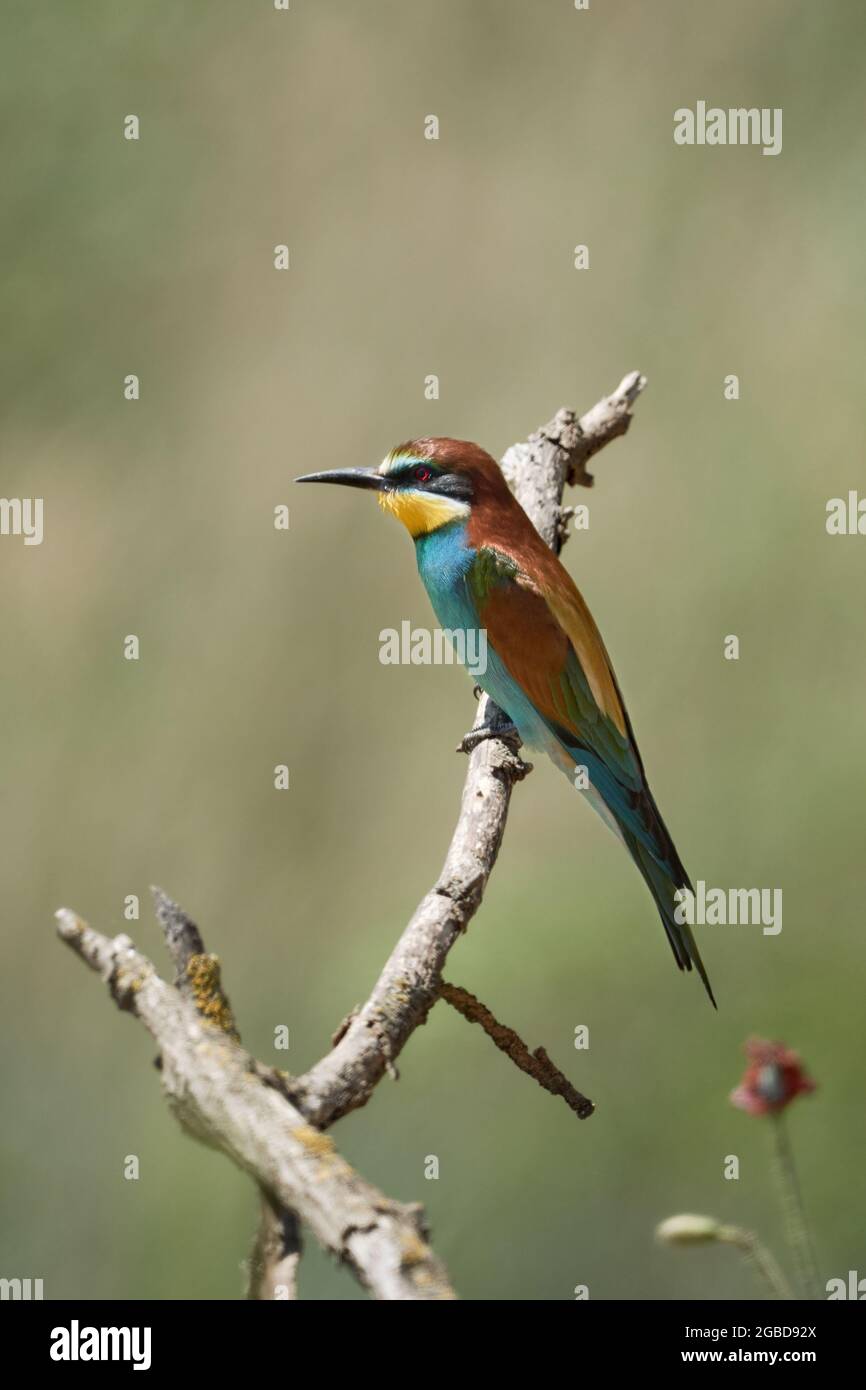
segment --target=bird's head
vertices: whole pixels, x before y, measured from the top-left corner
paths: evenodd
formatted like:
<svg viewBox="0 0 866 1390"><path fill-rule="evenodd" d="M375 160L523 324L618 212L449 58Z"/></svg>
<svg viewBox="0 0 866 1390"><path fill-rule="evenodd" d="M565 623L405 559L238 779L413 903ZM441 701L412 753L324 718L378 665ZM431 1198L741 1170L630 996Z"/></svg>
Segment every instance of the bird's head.
<svg viewBox="0 0 866 1390"><path fill-rule="evenodd" d="M476 444L445 438L424 438L405 443L392 450L377 469L350 468L306 475L295 481L332 483L374 490L383 509L391 512L404 524L415 539L450 523L468 520L474 508L509 497L508 488L495 460Z"/></svg>

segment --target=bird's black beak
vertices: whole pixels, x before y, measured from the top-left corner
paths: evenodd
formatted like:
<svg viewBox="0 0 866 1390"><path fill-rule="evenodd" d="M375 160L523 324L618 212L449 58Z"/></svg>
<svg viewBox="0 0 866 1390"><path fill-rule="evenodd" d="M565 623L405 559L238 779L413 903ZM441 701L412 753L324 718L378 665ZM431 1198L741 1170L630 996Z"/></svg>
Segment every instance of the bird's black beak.
<svg viewBox="0 0 866 1390"><path fill-rule="evenodd" d="M316 473L299 477L295 481L301 483L311 482L341 484L354 487L378 490L383 490L387 485L387 480L375 470L352 468Z"/></svg>

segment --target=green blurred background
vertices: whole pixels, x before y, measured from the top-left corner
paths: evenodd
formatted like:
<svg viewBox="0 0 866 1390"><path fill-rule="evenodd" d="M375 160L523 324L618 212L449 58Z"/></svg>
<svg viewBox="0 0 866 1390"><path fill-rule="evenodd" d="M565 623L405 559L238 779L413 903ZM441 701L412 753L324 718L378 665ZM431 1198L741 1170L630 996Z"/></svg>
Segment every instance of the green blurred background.
<svg viewBox="0 0 866 1390"><path fill-rule="evenodd" d="M294 0L287 15L257 3L16 3L3 6L3 495L45 497L45 544L0 541L3 747L2 1276L43 1277L47 1297L235 1298L257 1210L253 1188L227 1161L183 1138L161 1099L152 1042L55 938L51 914L63 903L166 963L146 893L155 881L186 905L219 955L247 1047L296 1071L321 1056L338 1021L365 995L418 898L436 878L454 821L466 763L451 751L475 713L467 678L455 669L380 666L380 629L432 622L407 536L361 494L292 490L292 477L318 467L375 464L397 440L432 432L476 439L498 455L565 404L583 410L637 366L650 378L630 435L597 459L590 525L564 552L612 651L656 795L692 875L713 885L782 887L785 929L774 939L754 927L705 928L699 939L721 1006L714 1016L695 977L678 977L648 894L613 837L547 765L516 791L503 852L482 908L446 971L557 1060L599 1107L585 1124L509 1065L480 1033L441 1005L403 1053L400 1077L334 1130L344 1154L390 1195L426 1203L436 1246L467 1299L569 1299L583 1282L593 1298L733 1297L757 1292L731 1251L658 1249L653 1224L675 1211L701 1210L755 1227L784 1256L765 1125L728 1106L751 1032L799 1047L820 1088L790 1115L824 1279L866 1265L863 1246L863 793L866 746L863 539L826 536L825 501L866 483L862 452L866 9L858 2L597 0L582 14L567 0ZM784 108L784 149L676 147L672 111L696 103ZM313 1249L303 1263L303 1297L356 1298L352 1278ZM142 920L123 923L123 898L141 895ZM273 530L273 507L291 504L290 532ZM141 401L123 400L123 377L140 374ZM273 766L290 765L291 791L273 790ZM122 659L125 634L140 636L141 661ZM140 142L121 138L127 113L141 117ZM290 272L272 269L278 242L291 246ZM140 1156L141 1180L123 1180L124 1155ZM574 244L589 244L590 270L573 270ZM740 1181L722 1179L725 1155L741 1157ZM722 659L726 634L740 635L740 661ZM272 1048L279 1023L292 1030L288 1056ZM741 400L723 399L726 374L740 375ZM576 1025L589 1025L590 1051L573 1050ZM440 375L441 399L424 400L427 374ZM428 113L441 121L439 142L422 138ZM440 1157L440 1180L424 1181L428 1154Z"/></svg>

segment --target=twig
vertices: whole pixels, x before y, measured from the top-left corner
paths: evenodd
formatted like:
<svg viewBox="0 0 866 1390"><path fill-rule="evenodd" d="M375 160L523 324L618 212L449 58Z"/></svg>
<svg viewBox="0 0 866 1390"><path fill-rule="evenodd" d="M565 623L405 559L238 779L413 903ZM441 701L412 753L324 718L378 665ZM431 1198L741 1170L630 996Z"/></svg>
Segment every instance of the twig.
<svg viewBox="0 0 866 1390"><path fill-rule="evenodd" d="M199 929L179 905L175 902L159 887L151 886L155 912L164 934L166 945L177 968L176 986L187 994L192 993L186 967L194 957L205 954L205 946Z"/></svg>
<svg viewBox="0 0 866 1390"><path fill-rule="evenodd" d="M192 1001L199 1013L238 1041L240 1040L229 1001L222 987L220 962L216 956L206 952L200 930L180 906L158 887L151 886L156 914L164 933L166 944L176 967L175 985L181 993Z"/></svg>
<svg viewBox="0 0 866 1390"><path fill-rule="evenodd" d="M495 1045L511 1059L517 1067L533 1078L541 1086L552 1094L561 1096L569 1107L583 1120L594 1112L594 1103L576 1090L551 1060L542 1046L531 1052L516 1032L498 1021L489 1009L467 990L443 981L441 987L441 997L470 1022L479 1024Z"/></svg>
<svg viewBox="0 0 866 1390"><path fill-rule="evenodd" d="M297 1283L298 1267L302 1250L302 1242L299 1223L295 1213L277 1208L266 1194L262 1192L260 1222L248 1263L249 1278L248 1298L255 1300L296 1300L298 1296Z"/></svg>
<svg viewBox="0 0 866 1390"><path fill-rule="evenodd" d="M222 986L219 960L207 952L199 929L186 912L159 887L151 886L155 910L167 947L176 967L175 986L197 1009L198 1013L240 1041L230 1004ZM252 1299L297 1298L297 1270L302 1249L299 1221L295 1212L280 1206L263 1190L260 1195L260 1222L248 1263L248 1297ZM257 1065L257 1074L265 1076L268 1069Z"/></svg>
<svg viewBox="0 0 866 1390"><path fill-rule="evenodd" d="M586 471L586 463L604 446L627 432L631 422L633 405L645 387L647 381L640 372L634 371L626 375L613 393L603 398L579 419L572 410L560 409L552 419L525 442L513 445L505 454L501 466L512 490L547 544L558 551L562 540L559 534L560 509L565 484L592 487L595 478Z"/></svg>

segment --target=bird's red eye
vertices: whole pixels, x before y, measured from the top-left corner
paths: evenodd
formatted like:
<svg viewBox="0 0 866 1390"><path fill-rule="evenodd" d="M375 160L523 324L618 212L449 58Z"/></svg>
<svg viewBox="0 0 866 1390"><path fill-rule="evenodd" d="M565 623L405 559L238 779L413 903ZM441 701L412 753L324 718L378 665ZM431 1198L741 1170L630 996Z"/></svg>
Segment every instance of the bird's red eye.
<svg viewBox="0 0 866 1390"><path fill-rule="evenodd" d="M421 483L426 483L432 476L432 470L426 466L420 465L414 469L414 476L415 480Z"/></svg>

